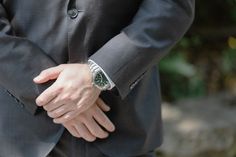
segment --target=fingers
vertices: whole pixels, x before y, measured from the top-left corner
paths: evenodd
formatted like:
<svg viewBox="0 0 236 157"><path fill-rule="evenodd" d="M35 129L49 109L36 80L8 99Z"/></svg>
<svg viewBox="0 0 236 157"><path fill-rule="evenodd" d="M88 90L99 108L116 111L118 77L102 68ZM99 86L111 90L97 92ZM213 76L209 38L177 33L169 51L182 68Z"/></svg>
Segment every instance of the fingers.
<svg viewBox="0 0 236 157"><path fill-rule="evenodd" d="M42 107L48 112L51 112L55 110L65 104L66 103L60 102L62 103L51 103L50 101L50 103Z"/></svg>
<svg viewBox="0 0 236 157"><path fill-rule="evenodd" d="M62 70L63 70L63 66L59 65L60 66L53 67L42 71L38 76L33 79L34 82L38 84L44 83L50 80L56 79L59 75Z"/></svg>
<svg viewBox="0 0 236 157"><path fill-rule="evenodd" d="M76 130L74 126L68 125L64 125L64 126L71 134L72 135L75 137L80 138L81 138L81 136L77 130Z"/></svg>
<svg viewBox="0 0 236 157"><path fill-rule="evenodd" d="M56 81L55 83L45 90L41 95L37 97L36 102L37 105L39 106L43 106L47 104L51 101L60 93L61 89L57 86Z"/></svg>
<svg viewBox="0 0 236 157"><path fill-rule="evenodd" d="M77 114L80 114L86 111L92 106L93 106L95 101L96 101L97 98L91 97L90 98L87 94L87 96L82 96L78 103L76 104L76 108Z"/></svg>
<svg viewBox="0 0 236 157"><path fill-rule="evenodd" d="M94 119L103 127L107 130L107 131L112 132L115 130L115 126L114 125L110 120L105 114L99 107L95 106L94 110L91 111Z"/></svg>
<svg viewBox="0 0 236 157"><path fill-rule="evenodd" d="M69 112L71 111L69 110L73 107L70 107L74 105L72 104L65 104L67 105L62 105L54 110L50 111L48 111L48 116L55 119L60 117Z"/></svg>
<svg viewBox="0 0 236 157"><path fill-rule="evenodd" d="M78 116L78 113L75 111L71 111L67 113L60 117L53 119L53 122L57 124L61 124L73 119L77 116Z"/></svg>
<svg viewBox="0 0 236 157"><path fill-rule="evenodd" d="M90 132L86 127L85 125L81 123L77 123L77 125L75 125L75 127L77 131L78 133L79 131L79 133L83 139L84 139L89 142L92 142L96 140L96 137L90 133Z"/></svg>
<svg viewBox="0 0 236 157"><path fill-rule="evenodd" d="M96 102L99 108L102 108L100 109L106 112L110 111L110 107L106 104L104 102L101 98L98 98Z"/></svg>
<svg viewBox="0 0 236 157"><path fill-rule="evenodd" d="M99 105L96 104L86 111L85 112L78 115L74 119L62 124L65 126L64 124L69 123L74 126L81 137L88 141L93 141L97 138L103 139L108 137L109 135L110 134L106 131L112 132L115 130L115 126L114 125L105 114L98 106ZM77 136L74 132L73 134Z"/></svg>
<svg viewBox="0 0 236 157"><path fill-rule="evenodd" d="M82 120L85 125L93 136L97 137L102 139L108 137L108 133L103 130L96 122L92 117L84 115L87 116L82 119Z"/></svg>
<svg viewBox="0 0 236 157"><path fill-rule="evenodd" d="M48 114L51 118L54 118L54 123L61 124L59 123L64 123L70 120L75 118L78 115L85 112L90 109L95 107L90 107L94 105L86 105L84 102L82 106L74 105L72 104L74 103L69 104L65 104L60 106L61 105L59 103L57 104L55 103L56 106L59 106L59 107L54 110L49 111ZM106 111L110 110L110 106L109 108L102 100L100 100L100 104L101 108ZM47 111L53 108L55 108L54 103L44 106L44 107ZM53 102L55 100L54 98Z"/></svg>
<svg viewBox="0 0 236 157"><path fill-rule="evenodd" d="M60 101L60 96L55 97L52 101L42 107L48 112L48 115L52 118L58 118L69 112L74 111L76 107L76 104L72 103L74 102L68 103L67 100ZM65 123L65 121L62 122Z"/></svg>
<svg viewBox="0 0 236 157"><path fill-rule="evenodd" d="M93 106L86 111L81 114L77 114L79 113L75 111L71 111L68 109L72 108L70 104L64 105L50 112L48 112L48 115L52 118L53 118L54 123L58 124L62 124L67 122L70 120L74 119L78 116L86 115L87 117L91 117L86 120L85 118L84 123L88 124L91 129L93 128L89 124L95 124L90 120L94 118L97 122L99 124L107 130L107 131L112 132L115 130L115 126L102 110L100 109L98 104L96 102ZM106 104L104 103L102 103L104 111L105 110L109 109L108 108ZM89 130L93 133L95 132L92 130ZM92 125L95 126L96 127L98 126L96 125ZM97 128L94 130L99 129ZM87 125L85 126L89 127ZM100 137L100 135L97 136ZM101 135L102 137L104 136L102 135ZM101 107L101 102L100 105Z"/></svg>
<svg viewBox="0 0 236 157"><path fill-rule="evenodd" d="M86 110L90 110L86 108L89 108L93 111L98 111L91 114L96 114L96 118L102 122L104 122L104 125L107 124L106 127L108 127L109 132L110 130L113 131L114 129L114 125L109 120L103 112L104 111L106 111L106 112L110 110L110 107L105 104L102 100L102 99L99 98L95 104L91 107L89 107L89 105L83 105L88 107L81 110L82 109L77 107L80 111L79 113L77 110L73 110L74 107L70 106L72 105L64 105L59 107L53 111L47 114L52 118L54 118L54 123L61 124L59 123L64 123L74 118L78 115L82 113L81 112L86 109ZM46 105L45 107L46 109L48 105ZM95 107L96 104L99 107ZM98 108L101 108L103 111L102 111ZM50 108L49 106L48 108Z"/></svg>

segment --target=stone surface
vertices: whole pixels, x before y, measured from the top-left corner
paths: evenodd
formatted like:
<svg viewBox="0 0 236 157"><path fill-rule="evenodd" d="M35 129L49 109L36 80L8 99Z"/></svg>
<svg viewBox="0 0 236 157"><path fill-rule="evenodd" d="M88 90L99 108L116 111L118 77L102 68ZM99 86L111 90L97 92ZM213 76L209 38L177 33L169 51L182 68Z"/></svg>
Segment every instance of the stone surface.
<svg viewBox="0 0 236 157"><path fill-rule="evenodd" d="M195 100L187 100L181 101L176 104L172 104L164 103L163 106L163 111L162 111L164 123L164 142L162 146L159 150L166 157L236 157L236 97L234 96L220 94L212 97Z"/></svg>

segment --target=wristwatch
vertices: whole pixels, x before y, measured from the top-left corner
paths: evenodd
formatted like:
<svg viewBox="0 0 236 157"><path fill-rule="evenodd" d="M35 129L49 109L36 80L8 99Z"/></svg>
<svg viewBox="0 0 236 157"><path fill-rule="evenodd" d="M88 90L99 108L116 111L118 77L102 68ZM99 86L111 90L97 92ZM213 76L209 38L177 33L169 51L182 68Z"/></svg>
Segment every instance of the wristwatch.
<svg viewBox="0 0 236 157"><path fill-rule="evenodd" d="M111 85L109 81L102 70L97 64L90 60L89 59L88 64L89 65L92 75L92 81L94 86L103 91L110 89Z"/></svg>

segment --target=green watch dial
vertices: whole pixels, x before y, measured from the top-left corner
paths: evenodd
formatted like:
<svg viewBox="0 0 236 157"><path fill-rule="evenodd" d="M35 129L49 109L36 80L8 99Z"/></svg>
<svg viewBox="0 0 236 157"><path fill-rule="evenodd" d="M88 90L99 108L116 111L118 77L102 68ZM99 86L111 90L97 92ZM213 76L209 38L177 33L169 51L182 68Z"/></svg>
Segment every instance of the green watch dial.
<svg viewBox="0 0 236 157"><path fill-rule="evenodd" d="M109 82L108 81L106 77L102 72L98 72L95 77L94 80L94 82L97 86L102 87L106 86Z"/></svg>

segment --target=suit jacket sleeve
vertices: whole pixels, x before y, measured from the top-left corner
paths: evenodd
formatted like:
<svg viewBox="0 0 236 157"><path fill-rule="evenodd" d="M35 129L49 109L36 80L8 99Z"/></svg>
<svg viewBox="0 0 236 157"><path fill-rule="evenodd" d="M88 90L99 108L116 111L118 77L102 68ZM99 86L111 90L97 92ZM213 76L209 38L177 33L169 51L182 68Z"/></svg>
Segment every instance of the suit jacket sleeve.
<svg viewBox="0 0 236 157"><path fill-rule="evenodd" d="M144 0L131 23L121 31L122 32L109 41L95 53L90 58L98 64L107 74L115 84L121 97L125 98L127 95L142 77L148 69L158 63L158 62L176 43L183 35L189 27L193 20L194 12L194 0Z"/></svg>
<svg viewBox="0 0 236 157"><path fill-rule="evenodd" d="M24 38L21 38L14 35L14 30L13 30L7 17L7 13L2 4L0 4L0 85L4 87L9 92L17 99L24 104L26 109L32 113L36 111L37 107L35 103L35 99L39 93L45 89L47 85L42 85L38 86L33 82L33 78L39 74L43 70L49 67L55 66L57 64L43 52L44 51L35 45L35 44Z"/></svg>

